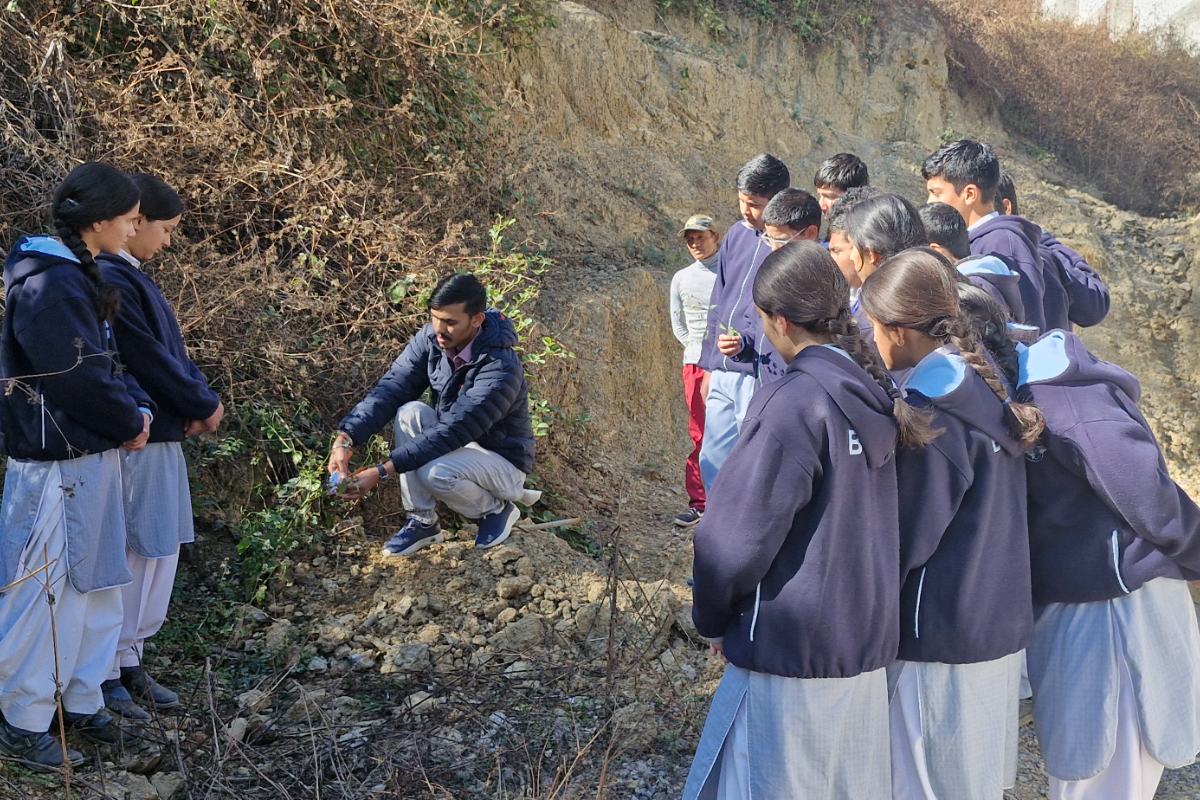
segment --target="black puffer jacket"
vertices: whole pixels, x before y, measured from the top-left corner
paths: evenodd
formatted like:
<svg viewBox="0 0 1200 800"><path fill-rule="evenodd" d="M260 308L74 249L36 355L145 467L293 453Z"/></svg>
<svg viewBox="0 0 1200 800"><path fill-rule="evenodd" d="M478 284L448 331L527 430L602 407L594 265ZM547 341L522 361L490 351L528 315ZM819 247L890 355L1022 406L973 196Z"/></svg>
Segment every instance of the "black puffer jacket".
<svg viewBox="0 0 1200 800"><path fill-rule="evenodd" d="M431 324L425 325L411 340L376 387L342 421L338 428L360 443L384 428L403 404L419 399L426 389L431 389L439 423L391 453L390 459L398 472L409 472L472 442L505 458L523 472L531 472L534 461L534 437L528 406L528 389L520 359L513 349L518 340L514 325L501 312L490 308L472 346L472 361L455 371L450 359L438 345Z"/></svg>

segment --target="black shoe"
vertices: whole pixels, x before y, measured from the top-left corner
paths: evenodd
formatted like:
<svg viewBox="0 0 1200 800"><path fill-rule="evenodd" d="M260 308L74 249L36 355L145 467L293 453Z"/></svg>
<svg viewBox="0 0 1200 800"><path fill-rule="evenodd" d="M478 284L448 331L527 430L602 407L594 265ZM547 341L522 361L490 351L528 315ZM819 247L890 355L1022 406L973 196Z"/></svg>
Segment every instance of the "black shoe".
<svg viewBox="0 0 1200 800"><path fill-rule="evenodd" d="M19 760L22 765L35 772L49 772L62 767L64 763L63 753L60 741L49 734L24 731L5 722L0 722L0 756ZM83 754L68 748L67 757L74 767L83 763L84 759Z"/></svg>
<svg viewBox="0 0 1200 800"><path fill-rule="evenodd" d="M105 706L110 712L127 719L142 721L148 721L152 719L151 714L134 702L128 689L117 679L113 679L102 682L102 689Z"/></svg>
<svg viewBox="0 0 1200 800"><path fill-rule="evenodd" d="M120 681L129 692L135 702L162 710L174 708L179 705L179 696L174 692L160 685L140 667L122 667L120 671L121 675Z"/></svg>
<svg viewBox="0 0 1200 800"><path fill-rule="evenodd" d="M124 726L103 708L93 714L73 713L64 711L63 716L65 720L68 733L77 733L97 744L116 746L130 743L136 738L134 726ZM57 714L51 724L51 734L57 734L59 729Z"/></svg>
<svg viewBox="0 0 1200 800"><path fill-rule="evenodd" d="M674 524L679 527L688 528L694 527L702 518L703 512L693 507L689 507L685 512L681 513L674 518Z"/></svg>

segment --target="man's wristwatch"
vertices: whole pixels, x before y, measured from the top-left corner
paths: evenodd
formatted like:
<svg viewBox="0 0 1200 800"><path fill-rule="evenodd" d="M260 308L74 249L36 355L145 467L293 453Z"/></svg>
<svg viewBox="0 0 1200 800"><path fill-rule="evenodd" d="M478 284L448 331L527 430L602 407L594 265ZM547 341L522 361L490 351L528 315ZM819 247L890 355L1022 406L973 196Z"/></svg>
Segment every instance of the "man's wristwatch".
<svg viewBox="0 0 1200 800"><path fill-rule="evenodd" d="M386 480L389 476L383 464L379 464L375 466L379 473L379 477L380 481Z"/></svg>

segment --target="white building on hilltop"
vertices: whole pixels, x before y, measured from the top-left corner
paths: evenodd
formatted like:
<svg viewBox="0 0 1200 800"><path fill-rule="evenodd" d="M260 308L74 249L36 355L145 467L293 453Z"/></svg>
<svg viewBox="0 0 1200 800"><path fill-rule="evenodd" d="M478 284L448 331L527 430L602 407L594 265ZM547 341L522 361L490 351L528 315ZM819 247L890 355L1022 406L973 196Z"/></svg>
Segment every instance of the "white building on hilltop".
<svg viewBox="0 0 1200 800"><path fill-rule="evenodd" d="M1118 34L1134 28L1143 31L1162 29L1172 29L1195 49L1200 50L1200 0L1043 0L1048 15L1073 19L1082 22L1093 22L1106 21L1110 30Z"/></svg>

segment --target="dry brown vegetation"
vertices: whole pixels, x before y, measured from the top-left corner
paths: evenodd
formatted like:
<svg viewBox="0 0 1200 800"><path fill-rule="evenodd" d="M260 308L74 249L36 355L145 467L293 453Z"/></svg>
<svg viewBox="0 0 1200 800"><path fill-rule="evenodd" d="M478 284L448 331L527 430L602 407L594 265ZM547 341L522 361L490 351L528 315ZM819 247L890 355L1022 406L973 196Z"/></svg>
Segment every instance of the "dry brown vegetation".
<svg viewBox="0 0 1200 800"><path fill-rule="evenodd" d="M1142 213L1157 214L1195 207L1200 201L1200 61L1180 43L1156 34L1124 33L1114 38L1102 25L1078 25L1041 17L1038 0L929 0L950 33L952 72L968 86L996 97L1010 132L1025 137L1057 156L1092 180L1110 203Z"/></svg>

